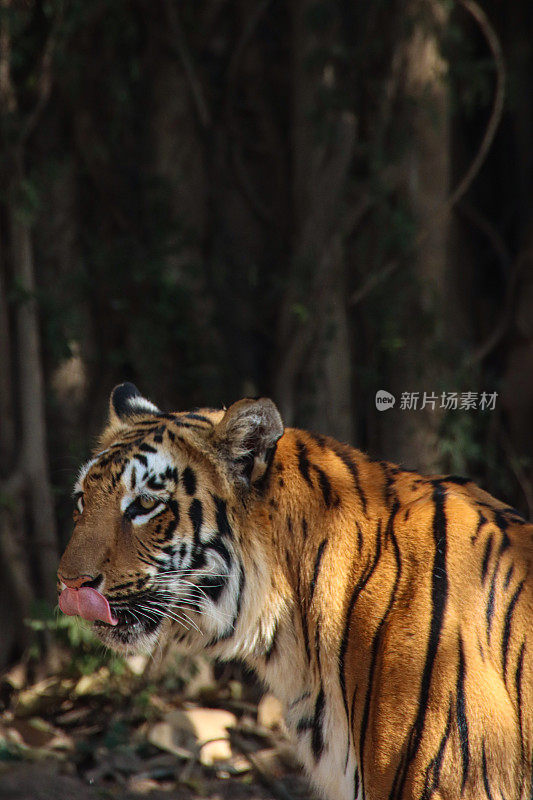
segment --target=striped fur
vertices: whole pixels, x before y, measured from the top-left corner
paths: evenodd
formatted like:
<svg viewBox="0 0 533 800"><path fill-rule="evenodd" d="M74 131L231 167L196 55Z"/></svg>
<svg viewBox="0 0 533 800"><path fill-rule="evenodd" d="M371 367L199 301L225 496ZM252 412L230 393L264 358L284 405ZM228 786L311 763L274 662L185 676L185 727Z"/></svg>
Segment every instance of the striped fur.
<svg viewBox="0 0 533 800"><path fill-rule="evenodd" d="M533 796L533 585L531 574L533 527L516 512L462 477L425 477L370 458L349 446L299 430L286 429L275 445L277 418L265 401L242 401L237 409L165 415L141 403L125 417L115 410L101 440L101 449L82 471L75 491L81 501L74 533L60 565L59 577L85 575L105 593L121 623L116 629L99 622L94 626L105 643L119 650L152 648L157 641L172 635L188 649L246 661L281 700L299 754L319 792L330 800L518 799ZM141 494L160 501L147 515L134 503Z"/></svg>

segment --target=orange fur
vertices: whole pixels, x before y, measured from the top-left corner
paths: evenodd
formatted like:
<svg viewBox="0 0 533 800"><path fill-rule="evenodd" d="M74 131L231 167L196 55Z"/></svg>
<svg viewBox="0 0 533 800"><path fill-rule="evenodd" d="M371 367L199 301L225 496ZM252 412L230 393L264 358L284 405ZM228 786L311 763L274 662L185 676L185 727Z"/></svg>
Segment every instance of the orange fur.
<svg viewBox="0 0 533 800"><path fill-rule="evenodd" d="M533 741L532 577L533 527L512 510L471 483L451 477L425 477L370 458L349 446L295 429L286 429L272 454L264 444L265 432L277 429L270 407L246 401L226 412L198 411L195 416L139 413L121 420L116 414L102 436L101 449L111 448L89 468L80 485L86 503L59 568L60 581L82 575L98 578L111 605L155 588L157 567L140 559L143 553L174 559L184 542L199 564L206 546L214 563L229 572L218 600L191 605L168 602L176 617L185 612L204 633L199 635L183 616L180 623L165 618L148 639L173 635L187 648L204 650L223 658L242 657L280 697L299 753L318 789L330 800L400 798L502 798L513 800L531 797ZM167 506L144 525L126 520L121 504L131 490L122 478L143 443L176 466L180 477L172 496L180 515L169 540L162 535L174 524ZM107 626L96 626L104 642L122 647ZM184 477L187 467L195 476L194 493ZM245 477L242 465L247 455L254 459ZM223 613L233 617L233 628L227 628ZM206 565L196 571L205 579Z"/></svg>

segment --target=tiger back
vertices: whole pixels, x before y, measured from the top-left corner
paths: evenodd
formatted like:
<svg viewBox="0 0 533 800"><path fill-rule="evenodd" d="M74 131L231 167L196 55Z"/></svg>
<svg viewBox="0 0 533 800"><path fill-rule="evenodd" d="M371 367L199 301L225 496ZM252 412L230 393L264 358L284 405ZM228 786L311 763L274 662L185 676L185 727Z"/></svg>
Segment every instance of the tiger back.
<svg viewBox="0 0 533 800"><path fill-rule="evenodd" d="M461 477L423 476L371 458L330 438L283 427L277 408L267 399L239 401L226 411L206 410L165 415L130 384L122 384L111 396L109 421L94 457L82 468L75 490L78 504L73 535L59 566L60 608L94 621L94 630L107 645L123 652L152 649L158 640L173 638L189 651L245 661L280 699L299 755L320 795L331 800L413 798L530 798L532 790L533 718L531 636L533 527L515 511Z"/></svg>

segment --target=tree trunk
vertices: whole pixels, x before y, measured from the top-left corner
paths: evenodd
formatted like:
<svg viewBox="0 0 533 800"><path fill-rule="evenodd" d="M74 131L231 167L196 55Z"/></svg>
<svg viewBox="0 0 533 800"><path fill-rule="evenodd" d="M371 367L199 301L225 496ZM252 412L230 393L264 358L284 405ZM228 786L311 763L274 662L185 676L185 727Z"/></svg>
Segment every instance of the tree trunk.
<svg viewBox="0 0 533 800"><path fill-rule="evenodd" d="M310 28L310 12L314 4L311 0L299 0L293 4L293 107L292 124L293 214L296 236L285 295L279 319L278 336L279 361L276 369L275 396L286 424L304 424L352 440L350 354L348 344L348 324L342 289L344 282L344 253L339 220L355 143L355 118L346 111L324 111L320 106L320 93L335 90L338 79L333 59L321 68L311 68L310 64L319 48L332 48L338 35L338 23L326 34L317 33ZM318 117L326 132L319 133L319 125L310 123Z"/></svg>
<svg viewBox="0 0 533 800"><path fill-rule="evenodd" d="M436 319L447 320L447 250L449 223L448 214L443 211L450 189L449 102L445 79L446 69L439 48L439 39L446 20L446 12L439 0L414 0L409 6L409 14L418 19L405 46L401 103L404 109L404 121L409 140L403 161L403 200L413 215L420 242L411 264L402 268L411 270L409 278L401 288L405 295L398 297L396 318L399 322L403 346L395 355L390 367L390 382L389 387L396 398L395 408L383 412L380 418L383 446L392 460L426 471L438 470L441 459L438 444L440 419L439 402L422 410L424 392L439 396L446 387L446 366L442 363L438 346L442 331L437 330ZM400 410L403 392L419 393L418 410Z"/></svg>
<svg viewBox="0 0 533 800"><path fill-rule="evenodd" d="M30 512L32 529L32 544L36 549L41 595L52 603L56 597L56 572L58 560L58 549L56 525L48 467L46 436L44 384L40 348L40 337L37 307L33 251L30 227L22 218L17 209L11 205L8 209L12 264L14 279L23 296L19 302L16 313L19 389L22 434L21 455L21 469Z"/></svg>
<svg viewBox="0 0 533 800"><path fill-rule="evenodd" d="M320 296L316 309L318 316L315 335L312 343L309 361L303 370L306 387L306 398L310 404L308 410L300 406L303 425L313 430L325 432L341 441L354 443L355 426L352 393L351 345L349 324L347 316L345 282L345 254L341 234L336 234L332 239L325 254L328 282Z"/></svg>
<svg viewBox="0 0 533 800"><path fill-rule="evenodd" d="M16 431L13 410L13 394L9 321L2 259L0 266L0 545L0 581L2 585L0 595L0 670L9 662L13 648L22 649L28 642L29 630L24 624L24 619L28 616L34 595L30 583L27 555L27 547L23 545L24 530L22 489L23 481L16 455Z"/></svg>
<svg viewBox="0 0 533 800"><path fill-rule="evenodd" d="M8 307L6 296L6 284L4 272L5 262L0 253L0 478L6 477L11 471L14 457L15 443L15 424L13 406L13 390L9 322Z"/></svg>

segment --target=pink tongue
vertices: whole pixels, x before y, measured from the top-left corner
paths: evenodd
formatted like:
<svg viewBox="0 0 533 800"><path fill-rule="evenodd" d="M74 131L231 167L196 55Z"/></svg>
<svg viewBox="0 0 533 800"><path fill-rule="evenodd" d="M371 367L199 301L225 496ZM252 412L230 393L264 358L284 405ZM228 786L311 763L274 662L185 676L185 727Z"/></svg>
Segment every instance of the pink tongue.
<svg viewBox="0 0 533 800"><path fill-rule="evenodd" d="M59 604L61 611L67 615L78 615L87 620L92 621L100 620L111 625L117 625L118 621L112 614L108 601L102 594L92 588L87 587L83 587L78 590L68 588L64 589L59 598Z"/></svg>

